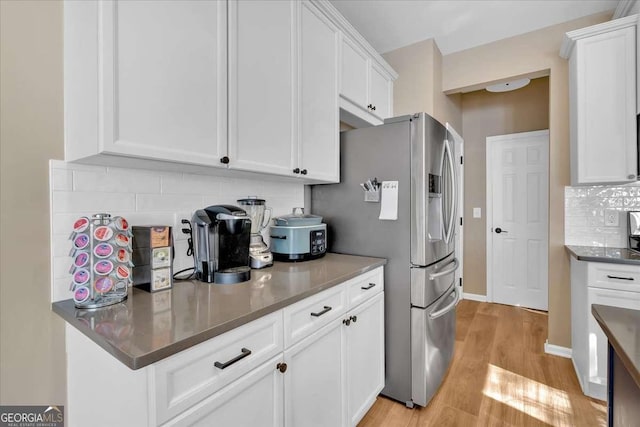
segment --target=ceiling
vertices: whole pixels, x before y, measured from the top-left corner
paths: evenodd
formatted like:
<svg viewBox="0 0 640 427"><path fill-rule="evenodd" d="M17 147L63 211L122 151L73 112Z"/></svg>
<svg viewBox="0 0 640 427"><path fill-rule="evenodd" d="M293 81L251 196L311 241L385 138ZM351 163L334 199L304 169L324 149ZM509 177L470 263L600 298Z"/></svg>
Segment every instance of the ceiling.
<svg viewBox="0 0 640 427"><path fill-rule="evenodd" d="M618 0L470 0L332 0L330 1L379 53L384 53L423 40L434 37L443 55L463 50L495 41L604 11L614 11L619 2Z"/></svg>

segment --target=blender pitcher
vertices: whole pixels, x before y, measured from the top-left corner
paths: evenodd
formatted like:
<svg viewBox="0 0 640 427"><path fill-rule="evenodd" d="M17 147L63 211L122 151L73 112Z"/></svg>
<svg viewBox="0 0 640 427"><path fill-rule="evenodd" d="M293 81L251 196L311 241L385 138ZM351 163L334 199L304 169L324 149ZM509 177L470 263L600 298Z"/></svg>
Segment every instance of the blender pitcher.
<svg viewBox="0 0 640 427"><path fill-rule="evenodd" d="M260 199L255 196L250 196L244 199L238 199L237 202L241 208L245 211L252 221L250 247L250 263L251 267L257 269L267 267L273 265L273 257L268 247L264 241L262 236L261 231L267 227L271 218L271 208L266 206L264 199Z"/></svg>

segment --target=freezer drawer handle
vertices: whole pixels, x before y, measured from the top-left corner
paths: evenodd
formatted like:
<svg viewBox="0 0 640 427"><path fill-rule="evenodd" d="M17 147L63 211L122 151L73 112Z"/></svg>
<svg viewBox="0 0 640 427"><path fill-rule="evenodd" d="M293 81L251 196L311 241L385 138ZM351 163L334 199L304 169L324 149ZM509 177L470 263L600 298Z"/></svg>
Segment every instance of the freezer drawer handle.
<svg viewBox="0 0 640 427"><path fill-rule="evenodd" d="M331 310L333 308L329 306L324 306L324 308L322 311L318 312L314 312L310 313L312 315L310 316L319 317L325 314Z"/></svg>
<svg viewBox="0 0 640 427"><path fill-rule="evenodd" d="M220 369L224 369L233 364L243 359L244 358L249 356L252 352L246 348L242 348L241 350L241 354L232 359L228 361L223 363L216 361L214 364L215 367Z"/></svg>
<svg viewBox="0 0 640 427"><path fill-rule="evenodd" d="M449 269L443 270L436 273L433 273L429 274L429 280L433 280L437 278L451 274L455 272L459 267L459 263L457 259L458 258L454 258L452 262L449 265L453 264L453 267Z"/></svg>
<svg viewBox="0 0 640 427"><path fill-rule="evenodd" d="M369 285L365 287L361 287L362 290L368 290L376 286L376 284L374 283L369 283Z"/></svg>
<svg viewBox="0 0 640 427"><path fill-rule="evenodd" d="M451 295L451 293L455 294L454 301L450 304L443 308L432 313L428 314L429 319L435 319L444 315L454 309L457 304L458 304L459 300L459 295L457 290L457 286L454 285L454 289L452 291L449 295Z"/></svg>
<svg viewBox="0 0 640 427"><path fill-rule="evenodd" d="M617 276L607 275L607 278L612 279L624 280L633 281L634 279L635 278L629 277L623 277Z"/></svg>

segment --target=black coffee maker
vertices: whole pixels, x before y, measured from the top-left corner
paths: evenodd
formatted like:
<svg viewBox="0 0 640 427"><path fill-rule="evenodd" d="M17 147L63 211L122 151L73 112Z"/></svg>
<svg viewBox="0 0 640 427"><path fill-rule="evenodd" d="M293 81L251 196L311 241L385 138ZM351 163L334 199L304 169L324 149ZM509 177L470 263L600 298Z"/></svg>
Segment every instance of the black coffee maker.
<svg viewBox="0 0 640 427"><path fill-rule="evenodd" d="M245 281L250 279L249 252L251 229L251 219L244 210L232 205L213 205L195 212L192 219L195 266L195 273L198 280L210 283L231 284Z"/></svg>

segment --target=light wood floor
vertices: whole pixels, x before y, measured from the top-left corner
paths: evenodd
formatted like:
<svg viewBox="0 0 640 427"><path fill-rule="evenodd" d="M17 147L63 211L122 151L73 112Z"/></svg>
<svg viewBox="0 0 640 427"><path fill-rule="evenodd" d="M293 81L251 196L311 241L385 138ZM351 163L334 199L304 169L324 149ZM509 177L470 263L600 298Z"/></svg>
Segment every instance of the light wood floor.
<svg viewBox="0 0 640 427"><path fill-rule="evenodd" d="M453 363L440 389L426 408L408 409L402 404L380 396L358 426L363 427L381 426L388 427L449 426L606 426L606 403L583 396L574 372L571 360L545 354L543 347L547 334L547 314L509 306L464 300L457 307L456 344Z"/></svg>

